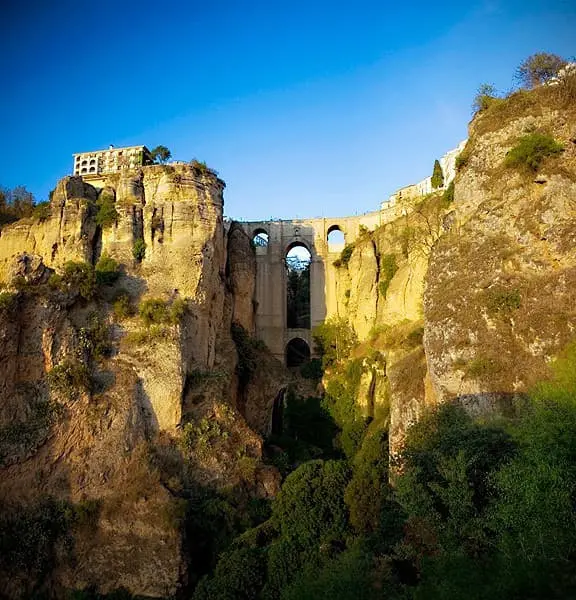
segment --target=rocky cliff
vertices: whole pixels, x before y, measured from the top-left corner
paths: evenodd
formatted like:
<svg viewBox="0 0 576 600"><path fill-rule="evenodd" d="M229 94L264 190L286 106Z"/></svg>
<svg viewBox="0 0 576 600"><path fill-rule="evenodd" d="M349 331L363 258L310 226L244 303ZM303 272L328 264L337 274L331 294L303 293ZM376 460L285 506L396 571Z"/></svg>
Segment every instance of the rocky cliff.
<svg viewBox="0 0 576 600"><path fill-rule="evenodd" d="M277 471L261 464L261 430L265 430L285 371L253 340L255 260L249 238L237 226L222 223L223 183L213 173L190 166L154 166L109 177L100 191L75 176L60 180L51 199L51 216L43 221L23 220L3 229L0 238L0 272L6 291L1 294L0 323L2 378L0 389L0 518L15 538L0 562L0 575L8 597L29 596L33 591L93 588L103 593L123 587L136 594L165 598L184 585L196 568L188 559L196 542L181 524L191 496L235 488L237 497L265 497L277 491ZM39 531L45 525L51 532L38 556L37 543L31 543L32 568L17 547L18 528L31 521ZM115 265L112 279L102 275L102 264ZM47 498L56 516L45 520ZM260 373L254 367L255 363L269 366Z"/></svg>
<svg viewBox="0 0 576 600"><path fill-rule="evenodd" d="M387 416L392 454L400 451L405 431L429 405L458 400L474 413L509 412L531 385L549 375L548 362L574 337L576 322L576 253L576 125L573 80L567 80L558 87L542 87L530 92L520 91L505 99L497 99L471 121L469 141L461 153L454 187L405 202L404 216L373 232L365 232L355 244L349 259L338 271L339 313L351 323L361 342L351 357L363 359L363 384L360 388L358 402L371 418L380 402ZM543 138L563 148L539 159L536 165L512 164L505 160L511 150L523 142ZM378 370L370 359L376 349L380 353Z"/></svg>

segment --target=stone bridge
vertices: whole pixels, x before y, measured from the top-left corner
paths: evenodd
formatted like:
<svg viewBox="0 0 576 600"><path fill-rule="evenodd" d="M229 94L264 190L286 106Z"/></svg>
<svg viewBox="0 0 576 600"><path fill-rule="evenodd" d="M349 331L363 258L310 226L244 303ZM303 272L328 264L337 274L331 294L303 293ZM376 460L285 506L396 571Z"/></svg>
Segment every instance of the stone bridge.
<svg viewBox="0 0 576 600"><path fill-rule="evenodd" d="M257 273L256 290L257 309L256 314L256 335L265 342L275 356L285 363L287 346L294 340L303 340L308 346L309 351L313 351L311 329L337 312L336 268L334 264L345 244L328 243L328 235L335 230L341 231L346 244L353 243L361 233L361 227L372 230L399 217L399 207L383 205L383 210L350 217L244 222L239 223L252 239L259 234L266 234L268 238L267 246L256 246ZM289 251L296 246L305 247L311 254L310 277L310 329L291 329L287 327L287 280L286 257Z"/></svg>

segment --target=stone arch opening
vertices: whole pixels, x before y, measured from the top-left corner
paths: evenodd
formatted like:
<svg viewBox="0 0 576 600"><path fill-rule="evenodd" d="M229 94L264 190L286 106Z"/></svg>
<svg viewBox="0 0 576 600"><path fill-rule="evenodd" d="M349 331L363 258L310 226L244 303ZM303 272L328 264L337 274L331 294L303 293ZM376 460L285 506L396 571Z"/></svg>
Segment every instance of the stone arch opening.
<svg viewBox="0 0 576 600"><path fill-rule="evenodd" d="M286 326L290 329L310 329L310 278L311 252L303 242L295 241L288 246L285 257L286 275Z"/></svg>
<svg viewBox="0 0 576 600"><path fill-rule="evenodd" d="M254 231L252 240L255 247L260 248L264 248L268 246L269 242L269 236L267 232L263 228L259 228Z"/></svg>
<svg viewBox="0 0 576 600"><path fill-rule="evenodd" d="M339 225L332 225L327 232L327 236L328 252L340 252L344 248L345 244L345 236Z"/></svg>
<svg viewBox="0 0 576 600"><path fill-rule="evenodd" d="M296 337L289 341L286 347L285 354L286 366L289 368L298 368L302 365L310 360L311 354L310 348L307 342L301 338Z"/></svg>

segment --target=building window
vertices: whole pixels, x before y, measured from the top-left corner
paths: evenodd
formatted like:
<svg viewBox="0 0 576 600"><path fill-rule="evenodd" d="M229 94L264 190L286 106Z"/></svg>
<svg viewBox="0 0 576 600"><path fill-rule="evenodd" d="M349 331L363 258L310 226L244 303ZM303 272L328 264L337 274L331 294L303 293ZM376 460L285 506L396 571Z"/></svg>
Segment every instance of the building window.
<svg viewBox="0 0 576 600"><path fill-rule="evenodd" d="M87 172L87 168L85 167L84 166L81 170L81 173L85 173Z"/></svg>
<svg viewBox="0 0 576 600"><path fill-rule="evenodd" d="M95 167L93 166L91 166L89 170L90 173L91 171L91 173L95 172Z"/></svg>
<svg viewBox="0 0 576 600"><path fill-rule="evenodd" d="M81 164L82 166L86 166L88 164L87 161L88 160L83 160Z"/></svg>

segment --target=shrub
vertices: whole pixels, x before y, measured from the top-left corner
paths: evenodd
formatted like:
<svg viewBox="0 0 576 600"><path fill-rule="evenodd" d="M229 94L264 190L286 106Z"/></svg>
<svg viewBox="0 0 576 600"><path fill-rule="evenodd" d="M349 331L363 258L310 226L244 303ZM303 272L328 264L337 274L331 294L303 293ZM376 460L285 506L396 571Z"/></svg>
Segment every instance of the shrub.
<svg viewBox="0 0 576 600"><path fill-rule="evenodd" d="M454 199L454 189L455 185L453 180L447 187L444 192L442 198L444 205L448 205L452 203Z"/></svg>
<svg viewBox="0 0 576 600"><path fill-rule="evenodd" d="M16 294L9 292L0 292L0 310L8 310L15 304Z"/></svg>
<svg viewBox="0 0 576 600"><path fill-rule="evenodd" d="M91 299L95 293L96 287L96 281L93 267L89 263L68 261L64 265L61 283L69 289L76 291L85 299Z"/></svg>
<svg viewBox="0 0 576 600"><path fill-rule="evenodd" d="M50 202L46 201L35 205L31 216L41 222L42 222L48 219L51 215Z"/></svg>
<svg viewBox="0 0 576 600"><path fill-rule="evenodd" d="M216 419L204 417L198 423L189 422L184 425L182 429L182 434L179 443L182 450L187 454L196 453L200 458L205 459L215 444L228 439L229 434Z"/></svg>
<svg viewBox="0 0 576 600"><path fill-rule="evenodd" d="M473 113L475 114L479 112L487 110L493 104L501 100L498 96L496 89L492 84L482 84L479 88L473 100L472 109Z"/></svg>
<svg viewBox="0 0 576 600"><path fill-rule="evenodd" d="M236 370L241 386L246 386L257 367L258 352L266 348L263 342L251 337L245 329L238 322L233 322L231 328L231 335L236 347L238 359Z"/></svg>
<svg viewBox="0 0 576 600"><path fill-rule="evenodd" d="M351 258L354 248L354 244L347 244L342 250L340 256L337 260L333 262L333 265L338 268L342 266L347 266Z"/></svg>
<svg viewBox="0 0 576 600"><path fill-rule="evenodd" d="M96 203L97 209L95 220L98 225L104 228L111 226L116 222L119 216L115 206L114 196L108 193L102 192L99 197Z"/></svg>
<svg viewBox="0 0 576 600"><path fill-rule="evenodd" d="M113 308L113 312L117 319L122 319L127 318L134 315L134 308L131 301L129 294L121 294L114 303Z"/></svg>
<svg viewBox="0 0 576 600"><path fill-rule="evenodd" d="M66 361L52 368L47 374L48 383L52 391L62 395L68 399L75 400L83 393L89 393L92 388L92 379L88 368L83 363Z"/></svg>
<svg viewBox="0 0 576 600"><path fill-rule="evenodd" d="M109 355L112 349L110 338L108 325L102 321L97 313L91 313L89 321L89 326L79 329L79 344L81 348L87 352L91 358L99 359Z"/></svg>
<svg viewBox="0 0 576 600"><path fill-rule="evenodd" d="M494 288L487 291L487 311L492 315L509 316L513 311L519 309L521 305L521 296L518 289L512 289L510 290L498 288Z"/></svg>
<svg viewBox="0 0 576 600"><path fill-rule="evenodd" d="M322 364L324 368L329 367L347 358L357 342L357 336L354 330L348 322L344 318L331 317L313 329L313 336L317 352L322 358Z"/></svg>
<svg viewBox="0 0 576 600"><path fill-rule="evenodd" d="M96 265L95 269L96 285L111 285L116 282L120 275L120 266L118 262L106 254L103 254Z"/></svg>
<svg viewBox="0 0 576 600"><path fill-rule="evenodd" d="M524 169L530 172L537 172L543 161L548 157L559 155L563 151L563 147L550 136L539 133L532 133L521 138L515 147L508 152L504 161L504 165L508 167Z"/></svg>
<svg viewBox="0 0 576 600"><path fill-rule="evenodd" d="M468 163L470 158L470 154L466 147L465 147L460 154L456 157L455 162L455 167L457 172L463 169Z"/></svg>
<svg viewBox="0 0 576 600"><path fill-rule="evenodd" d="M206 162L197 160L198 159L194 159L189 163L194 169L202 175L217 176L218 172L211 168L207 166Z"/></svg>
<svg viewBox="0 0 576 600"><path fill-rule="evenodd" d="M146 248L146 244L142 238L138 238L134 241L133 248L133 255L134 259L140 262L145 258Z"/></svg>
<svg viewBox="0 0 576 600"><path fill-rule="evenodd" d="M306 379L318 380L321 379L323 375L322 362L319 358L314 358L304 363L300 368L300 375Z"/></svg>
<svg viewBox="0 0 576 600"><path fill-rule="evenodd" d="M138 310L140 318L143 320L145 326L148 328L153 325L177 325L184 313L186 306L185 300L179 298L175 299L171 304L159 298L151 298L141 302Z"/></svg>

